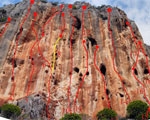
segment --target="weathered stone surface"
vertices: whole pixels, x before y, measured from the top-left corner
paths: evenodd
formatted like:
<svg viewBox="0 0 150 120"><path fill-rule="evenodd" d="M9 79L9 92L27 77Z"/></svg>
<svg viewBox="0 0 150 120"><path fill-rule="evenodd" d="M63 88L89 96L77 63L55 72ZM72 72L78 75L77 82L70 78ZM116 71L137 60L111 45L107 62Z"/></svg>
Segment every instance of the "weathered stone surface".
<svg viewBox="0 0 150 120"><path fill-rule="evenodd" d="M68 5L64 5L63 11L65 14L65 27L64 32L56 47L57 55L54 47L63 27L63 18L61 12L59 12L61 6L55 6L50 3L44 3L39 0L35 0L35 4L31 8L29 15L20 29L20 25L28 10L29 4L29 0L24 0L24 1L15 5L10 5L3 8L12 19L5 33L0 38L0 100L7 102L14 102L11 100L7 101L13 93L14 84L15 82L14 99L23 110L22 119L41 119L39 118L47 119L46 110L46 105L49 106L49 111L51 118L57 120L65 114L68 108L68 89L70 81L70 75L72 74L70 101L71 110L73 111L74 105L74 101L78 87L82 80L83 76L85 76L84 82L78 94L77 103L78 108L76 112L84 114L84 118L94 120L97 112L108 106L106 95L107 93L111 108L117 111L118 115L122 117L126 116L126 109L127 105L126 103L127 95L123 88L123 84L128 93L131 101L134 100L139 99L147 102L143 95L138 91L143 88L137 81L132 73L132 68L135 62L138 49L133 41L133 37L129 27L125 24L126 20L130 21L133 31L137 41L141 41L143 49L140 50L137 66L134 72L139 80L144 83L147 97L150 98L150 92L149 83L150 78L148 69L149 67L149 56L148 59L148 66L146 56L141 52L144 51L150 56L150 51L149 47L143 44L142 38L134 21L130 20L124 12L118 8L104 5L100 7L96 8L87 3L76 2L73 6L77 7L73 9L70 17L70 10L68 9ZM114 64L113 63L114 50L108 28L108 16L107 9L108 7L112 8L110 23L116 54ZM14 79L12 81L12 63L17 37L22 31L22 34L19 40L15 58ZM100 46L96 53L96 64L101 73L96 69L94 64L95 50L96 45ZM82 7L83 3L87 6L87 10L84 11L84 23L83 25ZM33 21L33 14L36 10L38 14L37 19ZM28 103L25 98L27 94L29 83L30 85ZM38 37L39 48L37 44L34 47L31 56L31 50ZM87 50L86 54L82 41L83 39L86 40L85 46ZM42 29L45 23L47 23L45 27L44 35L42 38ZM50 17L51 17L57 12L59 13L48 23ZM86 70L87 52L88 54L88 73ZM2 29L5 23L0 23L0 29ZM34 71L31 79L32 68L34 64ZM49 104L47 102L50 95L51 100ZM70 54L71 46L72 44L72 57ZM54 70L51 69L55 61ZM104 90L104 86L106 81L106 90ZM119 74L122 78L122 82L120 79ZM114 67L116 68L117 72L115 72ZM53 58L55 52L55 60ZM84 37L82 37L83 33L84 31ZM34 96L38 94L40 96ZM39 51L40 47L41 54ZM102 75L104 76L104 80L103 79Z"/></svg>

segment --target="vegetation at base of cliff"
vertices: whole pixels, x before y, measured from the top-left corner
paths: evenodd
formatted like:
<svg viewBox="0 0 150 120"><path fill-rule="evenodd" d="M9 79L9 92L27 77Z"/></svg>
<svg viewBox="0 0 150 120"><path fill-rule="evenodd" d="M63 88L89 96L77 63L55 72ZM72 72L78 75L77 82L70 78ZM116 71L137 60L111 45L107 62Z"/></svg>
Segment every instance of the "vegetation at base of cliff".
<svg viewBox="0 0 150 120"><path fill-rule="evenodd" d="M104 108L103 110L97 113L97 119L100 120L114 119L116 118L117 114L114 110L108 108Z"/></svg>
<svg viewBox="0 0 150 120"><path fill-rule="evenodd" d="M65 116L59 120L82 120L80 115L75 113L71 113L73 114L65 114Z"/></svg>
<svg viewBox="0 0 150 120"><path fill-rule="evenodd" d="M128 104L127 109L127 114L128 118L139 120L142 120L142 116L145 117L146 117L146 112L148 108L148 107L147 103L144 102L140 100L135 100L137 101L133 101ZM150 114L149 115L150 117Z"/></svg>
<svg viewBox="0 0 150 120"><path fill-rule="evenodd" d="M1 115L4 117L9 119L10 118L18 117L21 113L21 109L17 106L12 104L5 104L1 106Z"/></svg>
<svg viewBox="0 0 150 120"><path fill-rule="evenodd" d="M74 4L72 8L74 9L78 9L77 8Z"/></svg>
<svg viewBox="0 0 150 120"><path fill-rule="evenodd" d="M0 22L4 22L8 19L6 17L2 17L1 19L0 17Z"/></svg>

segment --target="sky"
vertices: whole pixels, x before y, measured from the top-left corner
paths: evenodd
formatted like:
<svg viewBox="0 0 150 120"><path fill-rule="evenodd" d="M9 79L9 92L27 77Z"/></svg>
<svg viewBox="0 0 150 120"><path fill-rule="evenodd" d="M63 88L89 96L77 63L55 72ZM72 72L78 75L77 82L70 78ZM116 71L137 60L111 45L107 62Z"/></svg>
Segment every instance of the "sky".
<svg viewBox="0 0 150 120"><path fill-rule="evenodd" d="M116 7L116 6L123 10L124 10L128 17L130 19L134 20L137 25L145 43L148 45L150 45L150 9L149 11L150 7L150 0L77 0L78 1L84 1L88 2L93 5L97 6L106 5L110 5ZM21 1L23 0L4 0L0 1L0 6L1 6L9 4L13 4ZM49 0L47 1L54 2L58 2L56 1L67 3L74 3L76 0Z"/></svg>

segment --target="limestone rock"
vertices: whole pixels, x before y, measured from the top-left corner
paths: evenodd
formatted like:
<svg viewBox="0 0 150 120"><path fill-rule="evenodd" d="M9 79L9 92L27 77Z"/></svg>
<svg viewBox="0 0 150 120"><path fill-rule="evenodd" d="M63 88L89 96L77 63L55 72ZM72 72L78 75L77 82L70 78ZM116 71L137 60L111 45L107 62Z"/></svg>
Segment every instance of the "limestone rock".
<svg viewBox="0 0 150 120"><path fill-rule="evenodd" d="M23 0L22 2L14 5L9 5L2 8L6 12L6 16L11 16L11 21L6 28L6 30L0 37L0 103L9 102L13 102L20 106L23 111L21 119L46 119L50 116L51 119L59 120L66 112L71 111L83 114L84 118L94 120L96 116L97 112L108 106L108 105L117 112L119 116L124 117L126 113L127 102L139 99L148 103L150 95L150 87L149 89L150 80L149 69L150 47L144 44L140 33L137 26L134 21L130 20L124 12L118 8L104 5L96 8L85 2L76 2L73 6L73 10L69 9L67 3L63 6L50 3L41 2L40 0L35 0L34 4L30 6L30 0ZM109 7L113 10L110 14L110 30L108 29L109 15L107 11ZM0 22L0 30L2 32L7 22ZM131 26L130 27L125 24L128 20ZM87 9L83 11L83 5L86 5ZM143 84L145 89L145 95L143 92ZM46 109L46 108L48 108L48 115Z"/></svg>

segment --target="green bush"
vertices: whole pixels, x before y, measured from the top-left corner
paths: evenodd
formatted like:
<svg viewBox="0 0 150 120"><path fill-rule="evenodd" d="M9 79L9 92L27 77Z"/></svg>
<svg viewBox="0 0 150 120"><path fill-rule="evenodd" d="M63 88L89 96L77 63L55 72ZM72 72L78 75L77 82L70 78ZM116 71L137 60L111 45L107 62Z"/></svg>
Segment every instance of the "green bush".
<svg viewBox="0 0 150 120"><path fill-rule="evenodd" d="M65 114L65 116L59 120L82 120L80 115L75 113L71 113L73 114Z"/></svg>
<svg viewBox="0 0 150 120"><path fill-rule="evenodd" d="M77 9L78 8L74 5L73 4L73 9Z"/></svg>
<svg viewBox="0 0 150 120"><path fill-rule="evenodd" d="M4 104L1 108L1 112L2 116L7 118L16 117L20 115L21 113L21 109L19 107L12 104Z"/></svg>
<svg viewBox="0 0 150 120"><path fill-rule="evenodd" d="M116 118L117 114L114 110L106 108L101 111L97 113L97 119L100 120L114 119Z"/></svg>
<svg viewBox="0 0 150 120"><path fill-rule="evenodd" d="M1 17L0 20L0 22L6 22L7 20L7 18L5 17Z"/></svg>
<svg viewBox="0 0 150 120"><path fill-rule="evenodd" d="M137 101L134 101L130 103L129 104L127 107L127 116L130 118L134 119L138 119L138 120L142 119L142 115L146 113L148 106L145 102L139 100L135 100Z"/></svg>

